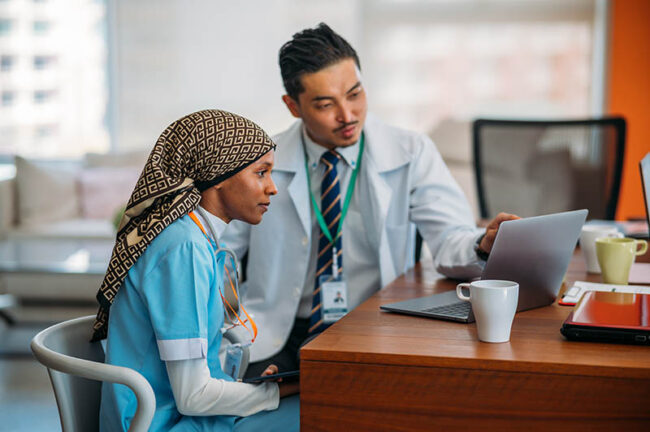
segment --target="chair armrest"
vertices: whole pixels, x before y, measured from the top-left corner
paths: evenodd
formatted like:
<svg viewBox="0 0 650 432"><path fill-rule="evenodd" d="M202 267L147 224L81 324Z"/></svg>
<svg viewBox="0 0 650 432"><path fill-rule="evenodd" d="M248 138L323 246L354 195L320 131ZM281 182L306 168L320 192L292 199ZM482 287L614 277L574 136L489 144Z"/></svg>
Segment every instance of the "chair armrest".
<svg viewBox="0 0 650 432"><path fill-rule="evenodd" d="M248 343L250 342L248 333L244 331L239 327L234 327L227 330L222 336L232 344L238 343L242 345L242 357L238 377L239 379L243 378L249 364L250 358L250 349Z"/></svg>
<svg viewBox="0 0 650 432"><path fill-rule="evenodd" d="M155 396L150 384L141 374L134 370L129 368L91 361L73 357L56 352L46 347L44 342L48 335L67 322L63 322L42 331L33 338L30 345L32 351L39 362L51 369L64 373L98 381L103 381L122 384L127 386L135 393L137 400L137 408L128 432L147 431L152 421L156 406Z"/></svg>

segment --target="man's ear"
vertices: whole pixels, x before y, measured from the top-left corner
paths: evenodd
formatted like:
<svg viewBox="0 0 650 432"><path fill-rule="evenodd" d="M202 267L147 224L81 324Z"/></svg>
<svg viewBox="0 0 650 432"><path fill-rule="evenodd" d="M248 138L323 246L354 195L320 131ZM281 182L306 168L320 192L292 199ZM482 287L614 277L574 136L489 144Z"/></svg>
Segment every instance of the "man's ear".
<svg viewBox="0 0 650 432"><path fill-rule="evenodd" d="M292 98L288 95L283 95L282 98L283 101L293 116L297 118L301 118L301 112L298 103Z"/></svg>

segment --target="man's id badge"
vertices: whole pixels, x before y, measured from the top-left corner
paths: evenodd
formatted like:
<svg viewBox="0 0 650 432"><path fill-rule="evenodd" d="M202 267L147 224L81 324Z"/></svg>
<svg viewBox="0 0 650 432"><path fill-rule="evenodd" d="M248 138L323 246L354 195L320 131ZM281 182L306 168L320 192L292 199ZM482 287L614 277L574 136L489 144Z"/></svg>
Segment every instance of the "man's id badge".
<svg viewBox="0 0 650 432"><path fill-rule="evenodd" d="M336 322L348 312L348 297L347 286L344 278L340 277L335 279L330 275L322 275L319 280L321 289L321 303L323 323L328 324Z"/></svg>

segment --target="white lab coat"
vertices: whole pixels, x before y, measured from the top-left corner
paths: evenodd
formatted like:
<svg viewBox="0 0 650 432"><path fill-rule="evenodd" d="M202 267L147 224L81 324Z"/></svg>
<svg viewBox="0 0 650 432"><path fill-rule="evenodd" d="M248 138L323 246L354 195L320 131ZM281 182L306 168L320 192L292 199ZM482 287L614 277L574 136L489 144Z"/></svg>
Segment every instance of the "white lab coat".
<svg viewBox="0 0 650 432"><path fill-rule="evenodd" d="M392 127L369 115L364 127L365 145L361 171L354 194L359 193L370 208L371 217L364 221L378 255L382 288L413 265L414 229L416 224L432 253L437 270L450 277L474 277L480 275L482 265L472 248L481 232L475 227L469 205L460 188L451 175L435 146L426 136ZM312 229L312 213L305 167L305 157L301 138L302 122L298 121L287 130L274 138L277 147L272 175L278 191L261 223L255 227L239 221L231 221L222 239L240 258L249 250L246 282L242 285L243 303L258 325L259 335L251 349L251 361L261 361L279 352L288 338L296 315L307 273Z"/></svg>

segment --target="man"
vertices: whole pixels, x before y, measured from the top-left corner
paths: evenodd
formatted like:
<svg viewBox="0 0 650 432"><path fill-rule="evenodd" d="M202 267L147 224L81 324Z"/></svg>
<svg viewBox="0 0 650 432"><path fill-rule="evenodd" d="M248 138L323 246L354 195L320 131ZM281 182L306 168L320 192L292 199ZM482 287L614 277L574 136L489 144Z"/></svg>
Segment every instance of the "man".
<svg viewBox="0 0 650 432"><path fill-rule="evenodd" d="M278 147L273 177L279 192L262 223L254 226L232 222L223 239L240 258L248 251L247 279L243 287L244 302L258 324L259 334L251 349L251 362L247 375L258 376L271 361L282 370L298 369L297 352L305 339L317 334L343 314L330 314L321 302L326 290L342 290L348 307L354 308L413 265L414 225L418 228L432 252L437 270L448 277L465 278L479 276L492 246L499 224L517 216L501 214L490 223L485 233L476 229L467 200L449 172L433 143L425 136L391 127L371 116L366 117L367 105L357 54L343 38L321 23L318 27L298 33L280 49L279 61L286 94L282 98L292 115L301 120L273 139Z"/></svg>

